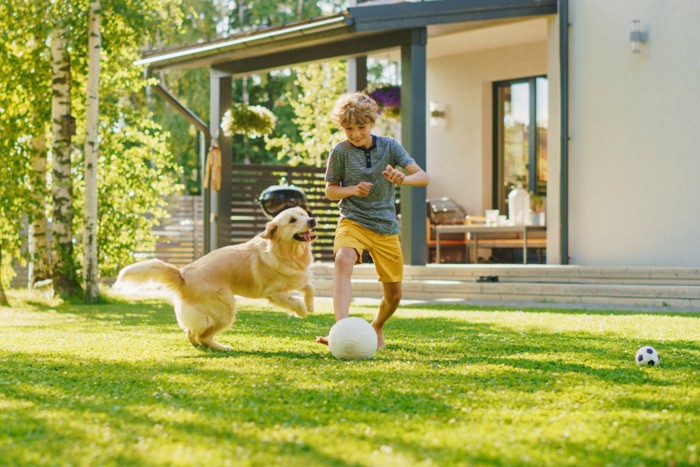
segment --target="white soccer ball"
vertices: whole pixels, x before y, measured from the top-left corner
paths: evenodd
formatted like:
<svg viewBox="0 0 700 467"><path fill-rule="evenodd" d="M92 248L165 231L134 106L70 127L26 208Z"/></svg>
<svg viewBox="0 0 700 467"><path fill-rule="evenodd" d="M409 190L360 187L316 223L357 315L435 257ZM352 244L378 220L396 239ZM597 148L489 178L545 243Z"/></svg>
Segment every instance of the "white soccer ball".
<svg viewBox="0 0 700 467"><path fill-rule="evenodd" d="M348 317L337 321L331 329L329 335L329 347L331 352L336 358L345 360L364 359L368 359L372 357L377 350L378 340L377 335L373 327L364 319L357 317Z"/></svg>
<svg viewBox="0 0 700 467"><path fill-rule="evenodd" d="M658 352L653 348L649 346L642 346L638 351L636 355L636 361L637 365L642 365L655 366L660 364L660 358Z"/></svg>

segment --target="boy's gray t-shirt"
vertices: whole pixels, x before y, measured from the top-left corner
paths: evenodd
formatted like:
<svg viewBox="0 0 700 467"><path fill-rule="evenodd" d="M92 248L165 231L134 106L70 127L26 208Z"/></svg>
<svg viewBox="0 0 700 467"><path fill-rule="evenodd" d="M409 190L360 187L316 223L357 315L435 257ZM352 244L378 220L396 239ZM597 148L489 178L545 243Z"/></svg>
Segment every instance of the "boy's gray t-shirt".
<svg viewBox="0 0 700 467"><path fill-rule="evenodd" d="M332 150L329 156L325 178L326 182L337 183L343 186L353 186L365 181L374 184L367 197L352 196L339 201L341 217L350 219L376 232L388 235L400 233L395 207L395 185L386 180L382 174L388 165L403 168L415 162L402 146L392 138L373 135L375 145L369 149L356 147L346 140L336 145Z"/></svg>

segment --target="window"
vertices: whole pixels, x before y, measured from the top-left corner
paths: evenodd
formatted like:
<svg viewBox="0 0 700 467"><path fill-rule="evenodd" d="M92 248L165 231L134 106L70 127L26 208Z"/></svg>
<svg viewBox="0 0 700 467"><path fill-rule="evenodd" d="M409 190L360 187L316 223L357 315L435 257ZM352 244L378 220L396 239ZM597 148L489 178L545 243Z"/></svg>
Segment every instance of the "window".
<svg viewBox="0 0 700 467"><path fill-rule="evenodd" d="M546 77L533 77L494 83L494 159L493 182L493 207L507 213L507 198L509 193L517 184L521 184L529 192L546 197L547 161L548 92L548 82Z"/></svg>

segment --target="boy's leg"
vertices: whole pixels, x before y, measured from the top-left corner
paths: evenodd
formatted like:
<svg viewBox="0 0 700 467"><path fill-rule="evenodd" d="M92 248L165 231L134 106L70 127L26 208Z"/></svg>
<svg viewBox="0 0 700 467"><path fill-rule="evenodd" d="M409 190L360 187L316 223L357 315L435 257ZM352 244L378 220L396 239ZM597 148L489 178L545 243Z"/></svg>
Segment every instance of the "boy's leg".
<svg viewBox="0 0 700 467"><path fill-rule="evenodd" d="M371 324L377 333L378 339L378 348L382 348L385 347L383 336L383 327L386 322L394 313L397 309L400 303L402 295L402 282L385 282L383 285L383 296L376 315Z"/></svg>
<svg viewBox="0 0 700 467"><path fill-rule="evenodd" d="M354 266L358 259L358 254L353 248L345 247L340 247L336 253L335 257L335 261L333 285L333 303L336 322L349 316L349 309L351 298L351 279ZM315 340L319 343L328 345L328 338L325 336L320 336Z"/></svg>
<svg viewBox="0 0 700 467"><path fill-rule="evenodd" d="M371 323L378 336L378 348L386 347L383 336L383 326L396 311L400 303L402 296L403 262L399 235L378 235L369 251L374 261L378 276L383 288L383 296L375 317Z"/></svg>
<svg viewBox="0 0 700 467"><path fill-rule="evenodd" d="M354 266L358 259L358 253L352 248L343 247L338 250L335 256L335 262L333 286L333 302L336 322L349 316L349 308L351 300L351 279Z"/></svg>

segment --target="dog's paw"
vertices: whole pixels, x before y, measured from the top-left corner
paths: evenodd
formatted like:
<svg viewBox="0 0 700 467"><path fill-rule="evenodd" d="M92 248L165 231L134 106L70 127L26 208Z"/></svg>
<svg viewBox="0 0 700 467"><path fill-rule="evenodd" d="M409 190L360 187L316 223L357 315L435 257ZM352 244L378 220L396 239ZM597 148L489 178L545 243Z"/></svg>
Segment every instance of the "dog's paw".
<svg viewBox="0 0 700 467"><path fill-rule="evenodd" d="M310 313L306 307L302 308L300 308L294 311L294 313L297 317L302 318L307 318Z"/></svg>
<svg viewBox="0 0 700 467"><path fill-rule="evenodd" d="M212 349L222 351L231 351L233 348L230 346L221 344L217 342L216 342L212 339L200 339L201 344Z"/></svg>

